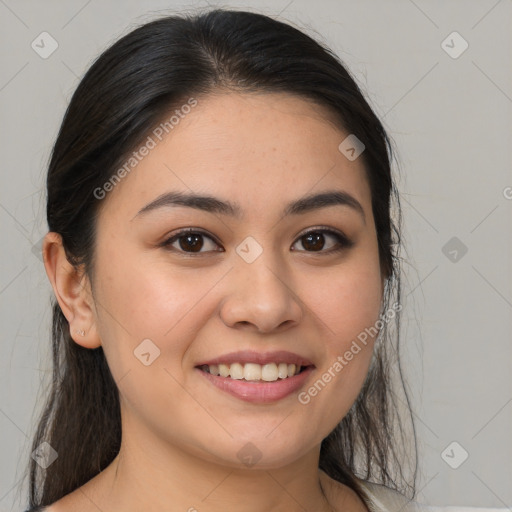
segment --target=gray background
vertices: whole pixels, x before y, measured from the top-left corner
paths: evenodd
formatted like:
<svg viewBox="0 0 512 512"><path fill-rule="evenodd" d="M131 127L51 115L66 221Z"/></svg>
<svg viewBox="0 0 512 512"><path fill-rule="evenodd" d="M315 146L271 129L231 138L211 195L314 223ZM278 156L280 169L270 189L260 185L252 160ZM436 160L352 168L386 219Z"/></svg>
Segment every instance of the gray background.
<svg viewBox="0 0 512 512"><path fill-rule="evenodd" d="M352 71L398 147L405 223L406 259L404 357L418 430L420 452L419 501L432 504L512 507L512 451L511 236L512 181L510 140L512 101L511 33L512 4L510 0L454 1L398 0L390 1L280 0L218 3L280 16L333 47ZM2 243L0 285L2 340L0 347L0 511L20 510L26 502L27 490L20 482L30 455L30 443L41 398L40 384L46 382L51 367L49 357L50 287L41 261L32 251L45 232L44 171L68 100L86 68L108 44L139 24L175 9L207 6L206 2L139 1L28 1L0 0L0 67L1 151L0 217ZM43 60L30 45L42 31L48 31L60 46L49 58ZM440 44L456 30L470 46L457 59L449 55ZM455 470L446 463L441 453L454 441L458 443L444 458L456 466L465 449L470 457ZM461 41L448 38L451 53L462 50Z"/></svg>

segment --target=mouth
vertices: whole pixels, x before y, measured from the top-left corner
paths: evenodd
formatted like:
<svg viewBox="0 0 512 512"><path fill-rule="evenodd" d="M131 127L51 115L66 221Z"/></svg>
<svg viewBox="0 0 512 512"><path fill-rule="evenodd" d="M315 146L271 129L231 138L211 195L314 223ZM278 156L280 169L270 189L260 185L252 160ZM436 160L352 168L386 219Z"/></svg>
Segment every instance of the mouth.
<svg viewBox="0 0 512 512"><path fill-rule="evenodd" d="M237 362L230 364L225 363L208 365L202 365L197 367L202 371L214 376L218 376L248 382L273 382L294 377L309 368L309 365L305 366L282 362L273 362L262 365L257 363L248 363L242 364Z"/></svg>
<svg viewBox="0 0 512 512"><path fill-rule="evenodd" d="M278 401L292 394L301 388L315 367L310 361L290 352L276 352L264 354L255 352L245 351L227 355L200 364L195 367L206 380L215 387L235 397L248 402L264 404Z"/></svg>

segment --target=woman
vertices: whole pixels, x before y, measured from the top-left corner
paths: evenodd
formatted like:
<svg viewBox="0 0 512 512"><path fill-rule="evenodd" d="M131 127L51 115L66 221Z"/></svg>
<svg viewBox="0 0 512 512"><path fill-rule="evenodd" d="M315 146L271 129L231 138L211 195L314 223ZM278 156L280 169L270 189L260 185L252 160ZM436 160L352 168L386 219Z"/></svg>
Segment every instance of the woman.
<svg viewBox="0 0 512 512"><path fill-rule="evenodd" d="M399 203L390 168L391 145L384 129L342 63L328 50L294 27L259 14L216 9L196 16L169 16L146 24L123 37L100 56L82 79L68 107L52 155L47 179L49 232L43 243L44 264L55 294L53 330L54 375L52 390L34 440L30 474L30 508L47 512L141 510L361 511L414 510L414 481L404 476L406 462L415 458L415 443L408 444L397 402L406 389L392 389L391 370L401 375L398 353L398 321L400 308Z"/></svg>

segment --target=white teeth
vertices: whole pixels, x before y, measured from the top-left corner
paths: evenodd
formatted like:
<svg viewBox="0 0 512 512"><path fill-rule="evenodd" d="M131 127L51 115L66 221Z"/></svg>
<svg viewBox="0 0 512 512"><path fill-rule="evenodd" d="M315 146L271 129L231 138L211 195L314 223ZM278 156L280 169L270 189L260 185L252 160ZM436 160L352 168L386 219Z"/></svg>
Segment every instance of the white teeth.
<svg viewBox="0 0 512 512"><path fill-rule="evenodd" d="M235 363L230 365L230 377L233 379L240 380L244 378L244 368L241 364L237 363Z"/></svg>
<svg viewBox="0 0 512 512"><path fill-rule="evenodd" d="M274 363L269 363L271 364L266 364L262 366L261 375L262 380L271 382L272 381L276 381L278 378L278 368L276 364Z"/></svg>
<svg viewBox="0 0 512 512"><path fill-rule="evenodd" d="M262 376L262 367L258 364L248 363L244 365L243 373L245 381L246 380L261 380Z"/></svg>
<svg viewBox="0 0 512 512"><path fill-rule="evenodd" d="M230 365L226 364L211 365L204 367L211 375L225 377L230 377L237 380L256 381L261 381L272 382L294 376L301 372L301 365L282 363L270 363L262 365L254 363L247 363L243 365L239 363L234 363Z"/></svg>
<svg viewBox="0 0 512 512"><path fill-rule="evenodd" d="M278 366L278 377L282 379L287 377L288 375L288 365L285 363L280 363Z"/></svg>
<svg viewBox="0 0 512 512"><path fill-rule="evenodd" d="M219 375L223 377L229 377L230 373L230 366L225 364L220 364L219 366L218 364L219 371Z"/></svg>

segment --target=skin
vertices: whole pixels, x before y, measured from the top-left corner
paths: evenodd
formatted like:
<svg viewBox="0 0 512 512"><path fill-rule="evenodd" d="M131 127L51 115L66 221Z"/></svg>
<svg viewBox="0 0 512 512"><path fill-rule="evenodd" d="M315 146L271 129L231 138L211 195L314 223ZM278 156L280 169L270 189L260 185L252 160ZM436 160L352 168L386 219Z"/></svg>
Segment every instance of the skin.
<svg viewBox="0 0 512 512"><path fill-rule="evenodd" d="M114 512L177 510L222 511L235 507L239 512L274 511L367 511L354 492L317 469L321 442L352 407L367 373L373 349L374 338L306 405L300 404L295 393L273 404L250 404L215 388L194 367L201 362L231 352L248 349L260 351L289 350L308 358L317 367L301 390L306 390L346 352L357 335L379 319L384 280L380 267L370 191L361 157L350 162L337 148L347 134L332 122L330 112L311 102L284 93L246 94L230 92L198 98L198 105L102 200L98 222L94 272L92 278L68 264L58 234L48 233L43 248L45 268L76 343L88 348L102 346L120 393L123 431L121 451L108 468L81 487L49 507L49 512L98 510ZM243 220L180 206L166 207L137 215L138 211L165 191L205 193L241 204ZM283 205L309 194L333 189L347 191L361 203L366 219L350 207L337 205L282 218ZM186 226L211 233L212 239L204 237L201 255L186 253L176 240L173 251L158 244ZM342 231L355 245L330 254L337 241L327 233L324 247L317 250L302 237L304 231L320 226ZM134 349L147 337L160 349L160 356L146 367L134 356ZM264 249L261 255L249 265L234 250L249 235ZM258 448L262 458L251 468L242 464L236 453L249 441ZM75 333L83 328L85 337Z"/></svg>

